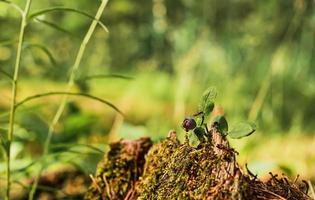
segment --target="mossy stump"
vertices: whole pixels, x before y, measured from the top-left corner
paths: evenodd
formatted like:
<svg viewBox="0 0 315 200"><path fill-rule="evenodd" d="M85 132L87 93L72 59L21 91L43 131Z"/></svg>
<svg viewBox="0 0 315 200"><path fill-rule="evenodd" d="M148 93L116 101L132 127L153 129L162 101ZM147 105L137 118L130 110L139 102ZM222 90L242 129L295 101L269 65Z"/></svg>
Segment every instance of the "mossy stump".
<svg viewBox="0 0 315 200"><path fill-rule="evenodd" d="M192 147L187 143L181 144L177 138L176 134L173 130L166 139L159 143L152 146L151 140L147 138L142 138L135 141L129 141L123 140L110 145L111 149L98 166L97 172L92 184L86 194L85 199L101 200L113 199L131 200L138 199L142 200L177 199L213 199L220 200L233 199L237 200L246 199L250 200L261 199L270 199L309 200L311 199L301 184L296 181L292 181L284 176L280 178L276 175L271 175L270 179L266 182L262 182L248 171L243 171L239 166L234 157L238 154L230 147L226 138L213 127L210 131L211 134L206 142L201 143L196 147Z"/></svg>

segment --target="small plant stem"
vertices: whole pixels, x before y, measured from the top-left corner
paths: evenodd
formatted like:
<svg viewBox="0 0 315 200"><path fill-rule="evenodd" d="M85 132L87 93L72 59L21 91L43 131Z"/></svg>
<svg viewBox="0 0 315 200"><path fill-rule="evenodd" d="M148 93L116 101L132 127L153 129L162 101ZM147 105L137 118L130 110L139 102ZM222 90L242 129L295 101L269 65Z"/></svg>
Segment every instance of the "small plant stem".
<svg viewBox="0 0 315 200"><path fill-rule="evenodd" d="M189 139L188 132L185 132L185 144L189 144Z"/></svg>
<svg viewBox="0 0 315 200"><path fill-rule="evenodd" d="M71 69L71 71L67 86L66 87L66 91L64 91L69 94L74 84L76 73L77 72L81 62L87 45L94 31L103 12L107 4L108 0L102 0L102 1L95 16L95 18L91 24L83 40L80 45L75 61ZM61 102L55 114L51 123L50 124L47 136L44 145L43 156L47 155L49 152L49 148L52 136L56 126L62 114L67 103L68 98L68 94L65 94L62 98ZM40 175L41 174L44 167L43 164L40 168L38 175L36 177L30 192L29 195L29 200L33 200L34 196L38 183Z"/></svg>
<svg viewBox="0 0 315 200"><path fill-rule="evenodd" d="M9 121L8 140L6 152L6 180L7 178L6 187L6 195L5 199L8 200L10 199L11 175L10 166L11 168L11 158L10 160L11 152L11 144L13 140L14 129L16 106L15 107L16 102L18 83L19 74L21 58L22 51L22 47L23 43L25 30L27 23L27 18L30 8L32 0L27 0L24 11L23 10L21 24L20 28L19 39L17 50L17 54L15 62L14 73L12 81L12 89L10 111Z"/></svg>

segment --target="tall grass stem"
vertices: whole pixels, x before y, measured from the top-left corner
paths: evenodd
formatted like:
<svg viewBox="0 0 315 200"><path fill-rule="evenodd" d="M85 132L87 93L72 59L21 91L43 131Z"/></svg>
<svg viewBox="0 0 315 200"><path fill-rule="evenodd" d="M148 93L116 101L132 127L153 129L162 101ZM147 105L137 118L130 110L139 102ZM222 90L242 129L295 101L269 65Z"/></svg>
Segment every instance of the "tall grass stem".
<svg viewBox="0 0 315 200"><path fill-rule="evenodd" d="M71 69L70 77L69 78L66 88L65 92L70 93L75 81L76 72L78 71L81 62L87 45L92 35L105 8L107 4L108 0L102 0L102 1L95 16L95 18L91 24L84 38L81 43L74 63ZM43 156L46 156L49 152L49 148L52 136L55 129L55 127L59 120L63 112L68 100L68 96L66 93L62 98L61 102L55 114L51 123L50 124L46 140L45 139L44 147ZM38 185L39 177L44 167L43 165L42 165L36 178L29 194L29 200L33 200L36 189Z"/></svg>
<svg viewBox="0 0 315 200"><path fill-rule="evenodd" d="M13 140L14 132L14 128L16 109L16 105L15 107L16 102L18 85L19 72L20 68L22 51L22 47L25 33L25 29L27 25L27 17L31 6L32 0L27 0L26 3L25 8L22 14L21 24L20 29L18 46L17 47L17 51L15 63L14 72L12 83L11 105L10 106L9 124L8 135L8 142L6 152L6 180L7 178L6 187L6 195L5 199L8 200L10 199L11 177L11 144Z"/></svg>

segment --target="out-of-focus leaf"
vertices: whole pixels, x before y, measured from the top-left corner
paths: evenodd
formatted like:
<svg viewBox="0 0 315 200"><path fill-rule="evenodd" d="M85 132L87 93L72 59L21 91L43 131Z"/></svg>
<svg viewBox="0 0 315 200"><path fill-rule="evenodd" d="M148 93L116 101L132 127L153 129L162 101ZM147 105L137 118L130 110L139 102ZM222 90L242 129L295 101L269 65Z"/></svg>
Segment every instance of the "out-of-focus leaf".
<svg viewBox="0 0 315 200"><path fill-rule="evenodd" d="M248 136L255 132L256 128L255 124L253 123L245 122L243 122L238 124L228 133L231 138L236 139L240 139L240 138Z"/></svg>
<svg viewBox="0 0 315 200"><path fill-rule="evenodd" d="M69 115L64 119L63 124L63 129L62 134L58 135L58 134L55 135L53 141L58 143L62 142L63 143L69 143L75 141L79 137L87 134L90 132L91 128L95 122L96 121L94 116L88 115L82 113L80 114L73 114Z"/></svg>
<svg viewBox="0 0 315 200"><path fill-rule="evenodd" d="M36 18L36 17L50 12L59 11L73 12L84 16L94 20L100 25L105 32L109 32L105 25L99 20L98 20L93 16L87 13L73 8L61 7L51 7L53 8L49 8L38 11L33 13L28 17L29 21L32 19Z"/></svg>
<svg viewBox="0 0 315 200"><path fill-rule="evenodd" d="M17 159L20 154L22 154L25 149L24 148L24 144L21 142L14 142L14 140L11 144L10 151L10 156L11 160L13 160Z"/></svg>
<svg viewBox="0 0 315 200"><path fill-rule="evenodd" d="M14 133L15 137L17 137L17 139L25 141L31 141L36 139L36 132L30 131L23 127L19 125L15 125L14 128L15 132ZM46 125L45 124L45 122L39 118L34 118L32 117L36 123L37 124L40 126ZM31 128L27 125L29 125L25 120L21 120L22 122L27 124L26 127Z"/></svg>
<svg viewBox="0 0 315 200"><path fill-rule="evenodd" d="M217 116L214 119L213 123L216 123L220 132L224 135L227 135L228 133L228 125L227 121L225 117L221 115Z"/></svg>
<svg viewBox="0 0 315 200"><path fill-rule="evenodd" d="M8 138L7 140L6 134L7 130L1 128L0 131L0 144L3 149L5 152L5 153L8 152L9 146L10 146L9 143Z"/></svg>
<svg viewBox="0 0 315 200"><path fill-rule="evenodd" d="M32 112L28 113L25 113L19 116L19 123L21 128L22 126L25 130L26 128L26 132L22 129L20 128L16 130L20 130L18 133L19 138L23 140L27 140L30 141L35 140L41 142L39 143L43 143L46 137L48 130L48 126L47 122L42 119L38 114Z"/></svg>
<svg viewBox="0 0 315 200"><path fill-rule="evenodd" d="M12 159L11 162L11 173L15 175L16 172L25 173L25 169L24 169L20 171L21 170L17 170L21 168L21 166L25 166L29 164L31 162L29 158L23 158L21 159ZM0 165L0 173L2 173L6 171L6 166L5 162L1 162Z"/></svg>

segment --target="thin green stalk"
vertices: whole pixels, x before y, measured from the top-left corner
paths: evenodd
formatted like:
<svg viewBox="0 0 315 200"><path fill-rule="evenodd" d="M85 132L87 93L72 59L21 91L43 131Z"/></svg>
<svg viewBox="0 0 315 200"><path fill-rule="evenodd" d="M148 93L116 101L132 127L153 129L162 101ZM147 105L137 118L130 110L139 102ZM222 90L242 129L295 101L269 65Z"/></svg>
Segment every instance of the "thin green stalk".
<svg viewBox="0 0 315 200"><path fill-rule="evenodd" d="M72 65L70 76L65 92L70 93L75 81L76 72L77 72L81 62L87 45L94 31L103 12L107 4L108 0L102 0L94 19L89 28L81 44L78 52L73 67ZM59 120L62 114L67 103L68 97L67 93L62 97L62 98L61 102L57 110L49 127L48 134L44 144L44 147L43 156L46 156L48 153L51 140L55 127ZM31 190L29 194L29 200L33 200L36 189L38 184L39 178L40 175L44 167L45 166L41 166L41 168L35 180Z"/></svg>
<svg viewBox="0 0 315 200"><path fill-rule="evenodd" d="M42 93L30 96L24 99L19 102L16 103L16 108L17 108L25 103L34 99L41 98L46 96L59 95L77 96L85 97L93 100L98 101L101 103L105 104L113 109L119 113L119 114L124 115L117 107L110 102L106 100L84 93L80 93L64 92L48 92L46 93Z"/></svg>
<svg viewBox="0 0 315 200"><path fill-rule="evenodd" d="M24 11L23 11L22 15L22 19L20 29L19 40L17 50L17 54L15 63L14 72L12 83L12 90L10 112L9 120L8 141L8 145L6 153L6 176L7 182L6 187L7 185L6 192L6 200L9 200L10 198L11 177L10 168L11 162L10 158L11 152L11 144L13 140L14 126L15 121L16 105L15 107L16 102L18 83L19 74L21 58L23 39L24 41L24 36L25 30L27 23L27 18L30 8L32 0L27 0Z"/></svg>

